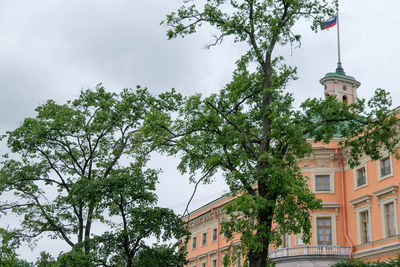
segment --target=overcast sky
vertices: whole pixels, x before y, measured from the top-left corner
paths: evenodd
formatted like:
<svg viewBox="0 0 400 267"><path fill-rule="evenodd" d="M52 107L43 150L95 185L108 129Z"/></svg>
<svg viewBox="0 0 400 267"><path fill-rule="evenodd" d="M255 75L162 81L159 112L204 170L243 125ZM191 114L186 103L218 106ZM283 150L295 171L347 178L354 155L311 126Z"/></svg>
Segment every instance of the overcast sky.
<svg viewBox="0 0 400 267"><path fill-rule="evenodd" d="M53 99L60 103L77 97L81 89L94 88L97 83L103 83L108 90L118 92L123 88L133 88L138 84L145 86L154 94L173 88L187 96L198 91L205 95L216 92L230 81L235 62L246 47L234 43L228 37L221 46L206 50L202 48L211 40L215 30L207 28L190 37L168 41L165 36L167 28L159 24L167 14L179 7L183 0L35 0L0 0L0 134L18 127L25 117L34 116L34 108L48 99ZM378 87L387 89L392 95L394 108L400 105L400 78L398 65L400 61L400 0L340 0L342 61L345 72L362 82L357 94L362 98L369 98ZM295 30L302 35L302 47L292 51L289 47L279 48L278 52L286 57L288 63L297 66L299 79L289 85L288 90L293 93L298 104L309 97L323 97L323 88L318 81L328 72L333 72L336 68L337 54L336 28L315 34L309 28L308 23L304 22L296 25ZM152 164L164 170L157 190L160 205L172 208L181 214L194 186L189 184L186 176L181 176L175 169L178 160L157 156L152 160ZM221 178L217 178L217 183L200 188L191 207L193 209L219 196L226 188ZM23 257L32 260L38 255L40 249L45 249L57 255L60 250L69 250L62 242L45 240L40 243L40 247L32 252L27 249L22 250ZM3 143L0 152L6 151ZM6 223L3 216L1 225Z"/></svg>

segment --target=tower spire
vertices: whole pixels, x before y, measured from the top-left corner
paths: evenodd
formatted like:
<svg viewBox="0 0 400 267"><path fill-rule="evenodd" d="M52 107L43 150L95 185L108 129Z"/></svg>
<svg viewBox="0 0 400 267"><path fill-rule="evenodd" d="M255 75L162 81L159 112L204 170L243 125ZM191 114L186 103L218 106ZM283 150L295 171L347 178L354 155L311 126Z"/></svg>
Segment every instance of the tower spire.
<svg viewBox="0 0 400 267"><path fill-rule="evenodd" d="M336 17L337 23L337 36L338 54L338 61L336 71L337 74L345 75L344 68L343 70L341 59L340 42L340 26L339 9L339 4L338 2L337 13L337 19Z"/></svg>

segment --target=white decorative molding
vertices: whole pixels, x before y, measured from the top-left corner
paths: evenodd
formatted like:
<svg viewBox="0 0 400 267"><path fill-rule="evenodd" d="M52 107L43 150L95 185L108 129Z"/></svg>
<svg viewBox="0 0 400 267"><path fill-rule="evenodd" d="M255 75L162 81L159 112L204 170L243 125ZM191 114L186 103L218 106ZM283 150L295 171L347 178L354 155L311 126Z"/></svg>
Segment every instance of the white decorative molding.
<svg viewBox="0 0 400 267"><path fill-rule="evenodd" d="M393 164L392 157L389 153L385 151L386 152L381 152L382 158L376 161L377 174L378 180L379 181L380 181L387 178L393 177ZM381 173L381 161L387 158L389 159L390 169L390 173L386 175L382 176Z"/></svg>
<svg viewBox="0 0 400 267"><path fill-rule="evenodd" d="M335 174L335 170L332 168L321 168L317 169L314 169L310 170L311 174L311 191L314 193L319 193L323 194L324 193L331 194L335 193L335 178L334 180ZM329 189L331 190L323 191L317 191L316 188L316 176L318 176L319 175L328 175L329 177L330 185Z"/></svg>
<svg viewBox="0 0 400 267"><path fill-rule="evenodd" d="M398 186L396 185L392 185L385 188L379 190L373 193L376 197L379 202L380 198L386 194L391 193L392 195L392 199L393 197L396 201L397 203L397 194Z"/></svg>
<svg viewBox="0 0 400 267"><path fill-rule="evenodd" d="M337 245L337 241L336 224L337 216L335 213L329 212L320 212L318 213L311 213L312 225L313 246L314 245L318 245L317 228L317 218L320 218L327 217L331 218L332 244L333 245Z"/></svg>
<svg viewBox="0 0 400 267"><path fill-rule="evenodd" d="M383 238L387 238L389 237L387 227L387 219L385 211L385 205L393 203L393 213L394 211L393 219L393 223L395 235L399 234L398 230L397 215L397 194L398 186L396 185L392 185L377 191L373 193L376 197L378 201L381 213L382 236Z"/></svg>
<svg viewBox="0 0 400 267"><path fill-rule="evenodd" d="M362 196L358 198L351 200L350 202L353 206L353 208L356 208L357 205L363 203L361 202L366 202L368 206L370 206L372 197L372 195L368 194L363 196Z"/></svg>
<svg viewBox="0 0 400 267"><path fill-rule="evenodd" d="M328 161L326 160L317 160L317 166L320 167L328 167Z"/></svg>
<svg viewBox="0 0 400 267"><path fill-rule="evenodd" d="M358 243L359 244L363 243L362 239L363 235L361 231L361 213L366 212L367 212L368 218L368 230L367 228L368 234L368 241L369 243L372 239L373 240L371 228L371 203L372 195L368 194L352 200L350 202L353 206L356 217L356 221L357 223L356 227L357 231ZM368 205L359 206L357 205L365 203Z"/></svg>
<svg viewBox="0 0 400 267"><path fill-rule="evenodd" d="M353 169L354 190L355 190L359 189L368 185L368 174L367 161L363 160L362 160L360 165ZM364 184L359 186L358 186L357 182L358 178L358 170L361 170L363 167L365 171L365 180L366 180Z"/></svg>
<svg viewBox="0 0 400 267"><path fill-rule="evenodd" d="M335 214L337 220L338 218L338 210L340 206L340 204L333 202L324 202L320 205L322 205L323 209L333 209L335 210Z"/></svg>

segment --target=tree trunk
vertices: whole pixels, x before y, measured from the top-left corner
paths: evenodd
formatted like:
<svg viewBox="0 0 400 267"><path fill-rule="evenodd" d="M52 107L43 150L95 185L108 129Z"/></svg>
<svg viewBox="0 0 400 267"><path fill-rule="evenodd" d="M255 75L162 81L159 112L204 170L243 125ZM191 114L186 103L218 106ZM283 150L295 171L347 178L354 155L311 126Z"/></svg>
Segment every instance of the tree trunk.
<svg viewBox="0 0 400 267"><path fill-rule="evenodd" d="M250 252L248 258L249 256L249 266L252 267L266 267L267 261L268 250L264 250L261 252Z"/></svg>
<svg viewBox="0 0 400 267"><path fill-rule="evenodd" d="M128 256L127 260L126 267L132 267L132 257Z"/></svg>
<svg viewBox="0 0 400 267"><path fill-rule="evenodd" d="M271 102L271 92L264 92L262 99L262 105L261 109L263 118L262 137L260 145L259 156L261 156L265 153L268 153L270 140L268 137L271 121L269 117L268 108ZM261 252L248 251L249 267L266 267L268 260L268 254L270 239L262 235L258 241L263 244L263 248ZM257 220L260 225L265 225L265 229L271 229L273 214L273 207L266 207L260 211ZM271 54L267 52L265 59L265 65L263 66L264 74L264 89L269 89L271 86L272 69L271 58ZM258 184L258 195L264 198L273 198L268 193L269 190L267 184L259 179ZM268 166L268 160L265 158L259 162L257 168L257 172L260 177L264 176L264 171ZM271 177L267 178L271 180Z"/></svg>

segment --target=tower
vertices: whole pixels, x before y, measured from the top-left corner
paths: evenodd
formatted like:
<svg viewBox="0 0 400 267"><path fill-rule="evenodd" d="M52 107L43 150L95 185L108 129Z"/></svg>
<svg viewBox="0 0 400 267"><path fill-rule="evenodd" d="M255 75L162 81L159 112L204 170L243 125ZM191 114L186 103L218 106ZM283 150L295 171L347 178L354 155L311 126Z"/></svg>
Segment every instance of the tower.
<svg viewBox="0 0 400 267"><path fill-rule="evenodd" d="M340 101L345 102L349 104L353 103L357 98L357 89L361 84L354 77L346 75L342 66L339 62L335 72L331 73L327 73L319 82L324 86L325 91L324 92L325 98L330 95L335 95Z"/></svg>

